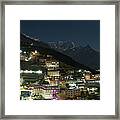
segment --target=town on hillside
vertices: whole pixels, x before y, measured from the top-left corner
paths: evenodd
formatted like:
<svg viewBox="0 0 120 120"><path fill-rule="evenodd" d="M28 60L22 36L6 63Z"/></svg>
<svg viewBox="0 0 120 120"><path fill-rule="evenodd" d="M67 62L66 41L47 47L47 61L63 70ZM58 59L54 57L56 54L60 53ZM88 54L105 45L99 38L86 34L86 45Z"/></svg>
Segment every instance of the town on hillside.
<svg viewBox="0 0 120 120"><path fill-rule="evenodd" d="M70 57L59 52L52 48L51 48L46 44L28 36L24 34L20 34L20 86L20 100L100 100L100 70L98 69L93 69L89 67L79 63L75 61Z"/></svg>

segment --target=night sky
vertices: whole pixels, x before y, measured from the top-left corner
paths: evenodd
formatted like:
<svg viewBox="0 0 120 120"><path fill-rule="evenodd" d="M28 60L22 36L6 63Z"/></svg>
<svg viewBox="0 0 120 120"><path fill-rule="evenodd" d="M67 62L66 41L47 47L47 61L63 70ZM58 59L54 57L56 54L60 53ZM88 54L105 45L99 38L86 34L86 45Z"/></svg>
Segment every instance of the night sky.
<svg viewBox="0 0 120 120"><path fill-rule="evenodd" d="M20 23L20 29L21 33L23 33L27 35L35 38L39 38L41 40L45 42L57 41L62 40L80 40L82 46L85 46L89 44L91 47L99 51L100 47L100 21L98 20L21 20Z"/></svg>

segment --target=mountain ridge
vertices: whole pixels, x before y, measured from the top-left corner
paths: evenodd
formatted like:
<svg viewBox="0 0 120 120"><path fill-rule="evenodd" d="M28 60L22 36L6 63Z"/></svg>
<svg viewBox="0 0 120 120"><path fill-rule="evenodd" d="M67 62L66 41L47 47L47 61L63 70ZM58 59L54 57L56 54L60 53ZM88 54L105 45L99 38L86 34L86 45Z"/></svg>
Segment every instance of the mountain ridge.
<svg viewBox="0 0 120 120"><path fill-rule="evenodd" d="M70 65L76 68L78 68L88 70L92 72L93 73L97 72L96 71L95 69L92 69L86 66L75 61L70 57L59 52L53 49L51 49L51 47L45 43L37 40L37 41L32 38L28 37L21 33L20 36L20 41L21 39L20 44L22 47L22 48L26 49L24 48L31 50L35 50L35 49L39 51L45 51L47 55L48 54L53 55L55 58L63 62L65 62L65 63Z"/></svg>
<svg viewBox="0 0 120 120"><path fill-rule="evenodd" d="M65 40L63 47L64 45L64 49L62 49L62 45L60 48L59 46L59 42L50 42L54 45L52 45L48 43L50 46L52 48L64 54L69 56L70 57L74 59L72 60L76 60L75 61L90 67L96 69L100 69L100 52L95 50L96 49L93 49L88 43L86 46L82 46L80 45L80 41L78 41L78 42L73 48L72 45L74 41L70 42L71 41L66 42Z"/></svg>

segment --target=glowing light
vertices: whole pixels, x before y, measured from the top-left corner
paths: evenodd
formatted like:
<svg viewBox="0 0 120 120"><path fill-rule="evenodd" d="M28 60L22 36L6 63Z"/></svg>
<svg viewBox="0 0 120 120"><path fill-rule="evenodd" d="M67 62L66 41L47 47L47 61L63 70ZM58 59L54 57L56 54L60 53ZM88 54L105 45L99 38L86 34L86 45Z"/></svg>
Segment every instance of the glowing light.
<svg viewBox="0 0 120 120"><path fill-rule="evenodd" d="M36 71L36 73L41 74L42 72L43 71L40 70Z"/></svg>
<svg viewBox="0 0 120 120"><path fill-rule="evenodd" d="M22 50L20 50L20 53L22 53Z"/></svg>
<svg viewBox="0 0 120 120"><path fill-rule="evenodd" d="M37 50L35 50L35 55L37 52Z"/></svg>
<svg viewBox="0 0 120 120"><path fill-rule="evenodd" d="M20 73L23 73L23 70L21 70Z"/></svg>
<svg viewBox="0 0 120 120"><path fill-rule="evenodd" d="M25 61L30 61L27 59L25 59Z"/></svg>
<svg viewBox="0 0 120 120"><path fill-rule="evenodd" d="M30 70L29 73L33 73L34 72Z"/></svg>
<svg viewBox="0 0 120 120"><path fill-rule="evenodd" d="M33 43L31 43L31 46L33 46Z"/></svg>
<svg viewBox="0 0 120 120"><path fill-rule="evenodd" d="M29 57L28 60L29 60L33 57Z"/></svg>

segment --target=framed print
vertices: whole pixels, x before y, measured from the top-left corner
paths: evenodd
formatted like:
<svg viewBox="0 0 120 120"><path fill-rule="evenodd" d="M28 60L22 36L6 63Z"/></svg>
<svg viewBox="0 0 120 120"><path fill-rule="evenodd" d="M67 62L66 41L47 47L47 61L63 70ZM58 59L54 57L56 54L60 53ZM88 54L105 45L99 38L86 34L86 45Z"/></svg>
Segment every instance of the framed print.
<svg viewBox="0 0 120 120"><path fill-rule="evenodd" d="M2 1L1 4L1 77L1 118L4 119L119 119L119 6L120 8L119 1L108 0L96 1L84 1L78 0L80 1L13 1Z"/></svg>

